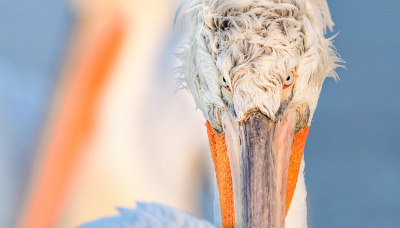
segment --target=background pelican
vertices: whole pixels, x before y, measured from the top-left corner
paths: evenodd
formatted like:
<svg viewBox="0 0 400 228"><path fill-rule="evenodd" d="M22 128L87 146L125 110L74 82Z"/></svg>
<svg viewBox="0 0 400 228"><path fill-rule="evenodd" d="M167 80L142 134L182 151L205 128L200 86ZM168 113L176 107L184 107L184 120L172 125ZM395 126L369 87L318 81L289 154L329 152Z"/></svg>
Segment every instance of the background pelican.
<svg viewBox="0 0 400 228"><path fill-rule="evenodd" d="M24 195L24 204L18 208L19 227L64 227L75 227L85 221L108 215L116 214L115 205L127 207L137 200L152 200L186 210L198 216L208 216L212 220L212 199L206 200L212 189L212 178L211 159L206 152L208 148L206 135L202 135L201 111L196 111L189 93L173 94L175 82L164 74L170 74L176 62L171 58L165 59L160 51L165 47L173 49L181 38L173 32L171 22L179 3L150 1L79 0L73 2L74 19L68 47L60 77L54 89L55 94L47 95L51 100L50 110L46 110L46 122L44 132L40 134L41 142L35 157L34 172L30 171L29 188ZM157 107L163 110L162 119L150 107ZM4 227L13 227L1 218L0 223L5 223ZM161 7L149 12L153 5ZM166 49L164 55L169 56L171 51ZM170 139L164 135L175 135Z"/></svg>
<svg viewBox="0 0 400 228"><path fill-rule="evenodd" d="M332 39L325 39L324 34L327 27L332 28L333 24L326 0L272 1L242 1L194 0L182 5L182 20L187 26L189 38L183 52L178 55L183 63L180 69L182 76L179 80L181 87L191 92L197 105L207 120L207 131L216 174L216 199L214 213L216 227L307 227L307 211L303 151L311 122L325 78L329 76L336 77L334 70L341 61L333 50ZM137 210L123 212L122 218L111 218L116 226L126 224L158 227L175 221L174 227L187 227L179 215L169 219L171 209L141 204ZM196 225L202 224L208 226L207 222L196 221ZM98 226L97 222L86 226ZM143 211L153 215L147 217ZM102 222L114 223L108 219ZM162 211L157 219L157 211Z"/></svg>

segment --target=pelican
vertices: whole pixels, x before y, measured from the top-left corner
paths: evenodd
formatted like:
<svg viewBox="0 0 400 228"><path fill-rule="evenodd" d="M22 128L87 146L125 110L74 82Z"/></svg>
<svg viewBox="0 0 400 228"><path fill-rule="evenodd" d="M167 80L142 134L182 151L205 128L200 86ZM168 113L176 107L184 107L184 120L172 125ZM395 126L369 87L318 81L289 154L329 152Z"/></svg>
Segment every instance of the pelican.
<svg viewBox="0 0 400 228"><path fill-rule="evenodd" d="M332 44L334 38L325 38L327 27L332 31L333 23L326 0L189 0L183 2L178 10L177 16L189 35L185 48L178 56L182 63L179 69L181 75L178 80L179 88L188 90L192 95L197 106L204 115L215 172L215 192L214 213L216 227L256 227L299 228L307 227L307 211L306 198L307 194L304 176L305 163L303 155L305 143L324 80L328 77L338 78L335 70L342 61L338 56ZM208 222L194 217L181 211L157 204L140 203L137 209L121 209L121 216L104 219L87 224L81 227L97 227L101 224L111 224L103 227L123 227L131 225L135 227L214 227Z"/></svg>

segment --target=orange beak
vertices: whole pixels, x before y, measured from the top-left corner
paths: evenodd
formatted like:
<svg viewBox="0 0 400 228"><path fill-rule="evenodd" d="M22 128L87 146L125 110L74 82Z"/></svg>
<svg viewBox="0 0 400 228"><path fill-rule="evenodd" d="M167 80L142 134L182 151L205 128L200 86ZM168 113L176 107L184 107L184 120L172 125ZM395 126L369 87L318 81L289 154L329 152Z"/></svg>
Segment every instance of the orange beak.
<svg viewBox="0 0 400 228"><path fill-rule="evenodd" d="M210 146L215 169L220 199L222 227L226 228L237 227L276 227L283 228L286 215L289 209L297 182L302 157L309 128L305 127L295 134L296 112L290 112L283 121L274 123L260 113L255 113L238 127L234 127L225 117L225 135L221 136L216 133L208 121L206 123Z"/></svg>

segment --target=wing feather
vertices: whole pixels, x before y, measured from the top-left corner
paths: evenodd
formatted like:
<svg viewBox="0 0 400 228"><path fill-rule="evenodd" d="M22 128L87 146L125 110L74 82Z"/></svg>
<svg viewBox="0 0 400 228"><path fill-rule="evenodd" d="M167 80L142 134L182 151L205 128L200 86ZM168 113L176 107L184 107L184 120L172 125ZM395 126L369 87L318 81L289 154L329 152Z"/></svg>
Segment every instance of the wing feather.
<svg viewBox="0 0 400 228"><path fill-rule="evenodd" d="M87 223L78 228L151 228L214 228L214 225L207 221L196 217L186 212L166 206L154 203L142 203L138 202L136 209L117 208L120 212L120 216L108 217L104 218Z"/></svg>

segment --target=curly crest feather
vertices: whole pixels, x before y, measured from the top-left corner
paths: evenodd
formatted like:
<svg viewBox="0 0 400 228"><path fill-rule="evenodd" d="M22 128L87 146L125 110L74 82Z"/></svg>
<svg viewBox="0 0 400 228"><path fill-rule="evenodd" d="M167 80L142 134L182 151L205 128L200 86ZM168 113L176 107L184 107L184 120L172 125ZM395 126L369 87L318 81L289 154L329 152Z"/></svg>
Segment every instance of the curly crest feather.
<svg viewBox="0 0 400 228"><path fill-rule="evenodd" d="M191 92L198 107L208 120L211 109L215 106L221 109L229 109L238 120L244 118L247 112L253 109L258 109L273 120L279 108L283 83L288 74L295 68L299 75L294 87L292 105L308 104L311 112L310 121L315 110L324 79L329 76L338 78L334 70L341 61L334 50L332 40L324 37L327 27L332 30L333 24L326 0L189 0L182 3L176 17L180 17L182 25L188 32L189 36L183 51L178 56L182 62L180 72L179 85ZM231 89L233 94L227 93L221 86L219 75L219 70Z"/></svg>

